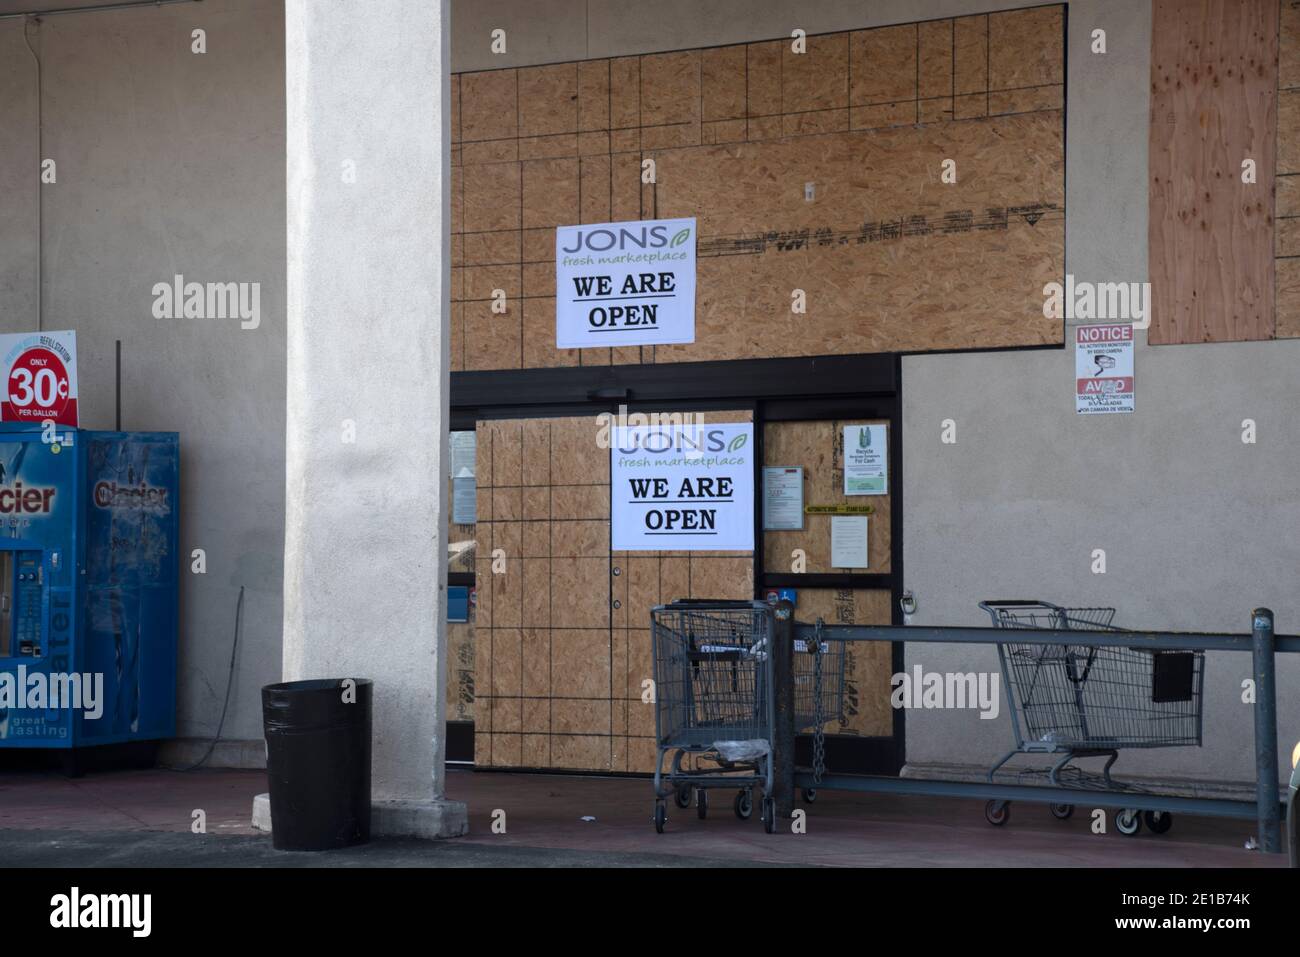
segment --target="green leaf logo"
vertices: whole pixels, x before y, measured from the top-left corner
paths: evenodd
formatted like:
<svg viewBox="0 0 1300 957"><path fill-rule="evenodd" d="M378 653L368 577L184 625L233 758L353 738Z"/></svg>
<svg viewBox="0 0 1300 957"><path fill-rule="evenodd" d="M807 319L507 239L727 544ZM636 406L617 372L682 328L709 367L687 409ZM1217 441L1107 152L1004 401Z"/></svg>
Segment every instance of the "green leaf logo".
<svg viewBox="0 0 1300 957"><path fill-rule="evenodd" d="M734 452L743 447L747 441L748 435L745 433L740 433L731 440L728 446L728 452Z"/></svg>
<svg viewBox="0 0 1300 957"><path fill-rule="evenodd" d="M674 235L670 241L670 247L676 247L687 241L690 237L691 232L690 228L683 228Z"/></svg>

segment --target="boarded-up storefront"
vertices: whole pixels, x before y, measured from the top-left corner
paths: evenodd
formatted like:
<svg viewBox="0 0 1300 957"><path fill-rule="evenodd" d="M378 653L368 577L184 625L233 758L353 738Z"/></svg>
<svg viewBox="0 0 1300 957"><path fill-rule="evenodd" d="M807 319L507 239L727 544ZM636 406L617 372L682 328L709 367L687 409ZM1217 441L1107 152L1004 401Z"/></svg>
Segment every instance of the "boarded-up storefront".
<svg viewBox="0 0 1300 957"><path fill-rule="evenodd" d="M450 711L461 732L461 758L480 766L646 774L654 767L654 710L643 694L651 674L650 608L680 598L753 599L793 589L797 618L835 623L898 623L902 586L900 352L1061 344L1063 323L1043 314L1042 288L1064 274L1064 7L1054 6L813 36L798 53L788 39L453 76L452 397L454 428L474 437L475 516L451 523L452 585L473 590L467 622L451 625ZM709 423L753 423L753 549L725 551L616 551L611 548L611 459L597 417L630 413L699 415ZM557 349L557 285L557 230L576 225L694 219L694 341L575 349ZM844 770L894 772L902 765L904 721L889 705L889 678L901 665L897 647L850 648L844 716L828 725L830 765ZM849 492L844 435L871 426L886 469L881 490ZM770 468L799 479L783 521L765 529L761 506ZM860 555L846 558L844 535L861 545Z"/></svg>

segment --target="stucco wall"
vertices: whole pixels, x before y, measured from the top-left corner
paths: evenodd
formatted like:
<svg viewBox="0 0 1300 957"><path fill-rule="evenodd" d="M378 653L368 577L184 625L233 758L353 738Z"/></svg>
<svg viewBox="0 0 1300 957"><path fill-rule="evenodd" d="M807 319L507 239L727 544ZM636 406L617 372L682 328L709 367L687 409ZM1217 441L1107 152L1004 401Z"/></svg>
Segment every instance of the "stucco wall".
<svg viewBox="0 0 1300 957"><path fill-rule="evenodd" d="M182 446L181 554L206 550L206 575L182 571L178 733L201 741L215 732L228 677L238 588L247 586L240 650L224 737L254 743L220 749L212 763L257 762L262 756L259 686L280 676L284 478L285 358L284 42L282 5L258 0L214 0L203 4L46 17L33 41L43 61L45 154L57 162L57 183L44 186L44 328L77 330L83 427L114 427L114 340L122 340L122 427L180 431ZM23 39L23 20L0 22L0 330L35 329L36 169L35 65ZM155 319L151 288L180 274L193 281L260 282L260 328L243 330L238 319ZM207 54L191 54L191 29L207 30ZM170 758L183 762L190 754L171 750Z"/></svg>
<svg viewBox="0 0 1300 957"><path fill-rule="evenodd" d="M1135 414L1080 417L1073 410L1073 351L906 358L904 362L905 565L907 584L918 596L917 624L988 624L976 603L982 598L1038 598L1061 604L1115 606L1117 624L1133 627L1247 632L1253 607L1271 607L1281 632L1300 633L1300 487L1293 479L1300 467L1299 341L1148 347L1137 333ZM1070 7L1067 150L1067 265L1081 281L1144 281L1147 277L1147 155L1150 13L1147 3L1072 3ZM1219 653L1207 660L1203 748L1161 750L1124 756L1118 768L1190 778L1253 779L1253 719L1240 685L1252 673L1249 655ZM931 711L909 715L908 762L964 763L989 760L1012 739L1008 719L981 721L966 713ZM1300 662L1283 656L1278 669L1281 768L1300 734ZM913 645L906 661L931 670L997 670L993 649ZM1090 32L1105 27L1109 51L1104 57L1089 52ZM942 420L957 421L957 443L940 442ZM1257 443L1242 443L1244 419L1257 423ZM1094 548L1105 550L1106 574L1092 573Z"/></svg>

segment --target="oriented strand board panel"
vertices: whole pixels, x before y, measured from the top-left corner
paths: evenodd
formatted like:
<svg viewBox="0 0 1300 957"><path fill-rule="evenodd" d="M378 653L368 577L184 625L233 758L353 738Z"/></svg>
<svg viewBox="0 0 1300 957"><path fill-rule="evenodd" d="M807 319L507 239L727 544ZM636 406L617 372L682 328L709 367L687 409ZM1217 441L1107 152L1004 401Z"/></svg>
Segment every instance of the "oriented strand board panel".
<svg viewBox="0 0 1300 957"><path fill-rule="evenodd" d="M1274 171L1278 114L1278 0L1153 0L1151 79L1149 261L1153 313L1147 341L1156 344L1258 340L1274 337ZM1255 183L1242 183L1243 160L1255 160Z"/></svg>
<svg viewBox="0 0 1300 957"><path fill-rule="evenodd" d="M1051 6L808 37L807 53L795 55L787 39L660 54L459 75L453 143L453 370L508 369L1050 344L1062 342L1062 322L1042 317L1042 286L1064 274L1064 6ZM686 345L560 351L554 347L554 228L579 223L678 216L698 217L697 342ZM790 311L796 288L807 296L807 313ZM655 183L641 181L642 162L655 160ZM956 182L942 181L943 161L955 161ZM505 311L491 309L496 289L505 294Z"/></svg>
<svg viewBox="0 0 1300 957"><path fill-rule="evenodd" d="M888 642L847 642L845 646L845 670L844 715L838 722L828 723L825 730L829 734L889 737L893 734L893 712L890 703L890 679L892 675L892 649ZM802 622L814 622L820 617L826 624L887 625L891 623L891 595L886 589L799 589L795 617Z"/></svg>
<svg viewBox="0 0 1300 957"><path fill-rule="evenodd" d="M596 445L597 425L593 416L549 419L485 421L477 427L477 466L479 491L475 687L475 760L478 765L611 770L611 676L608 453Z"/></svg>
<svg viewBox="0 0 1300 957"><path fill-rule="evenodd" d="M651 771L654 759L654 710L641 701L641 681L653 676L649 623L650 607L680 597L750 598L753 594L751 552L610 552L609 452L597 444L601 424L592 416L480 422L477 429L478 515L473 677L476 763L485 766L602 771ZM705 422L749 421L749 411L707 412Z"/></svg>
<svg viewBox="0 0 1300 957"><path fill-rule="evenodd" d="M1278 65L1276 183L1275 197L1276 217L1275 255L1276 337L1281 338L1300 337L1300 0L1280 0L1279 19L1279 60Z"/></svg>
<svg viewBox="0 0 1300 957"><path fill-rule="evenodd" d="M615 740L614 771L651 772L655 770L654 706L641 700L644 681L654 677L649 613L653 606L684 598L749 599L754 596L752 552L722 551L619 551L611 553L612 568L618 571L611 578L617 608L613 611L615 726L624 730L621 738ZM746 410L702 412L699 423L751 422L753 414Z"/></svg>
<svg viewBox="0 0 1300 957"><path fill-rule="evenodd" d="M764 466L803 467L803 493L805 506L846 505L873 507L874 511L868 517L868 573L888 573L891 569L890 495L843 495L843 427L848 425L885 424L882 420L855 419L838 421L804 421L767 423L764 432ZM831 565L831 515L805 514L803 531L764 531L764 571L774 573L793 573L794 550L803 550L804 573L845 572Z"/></svg>

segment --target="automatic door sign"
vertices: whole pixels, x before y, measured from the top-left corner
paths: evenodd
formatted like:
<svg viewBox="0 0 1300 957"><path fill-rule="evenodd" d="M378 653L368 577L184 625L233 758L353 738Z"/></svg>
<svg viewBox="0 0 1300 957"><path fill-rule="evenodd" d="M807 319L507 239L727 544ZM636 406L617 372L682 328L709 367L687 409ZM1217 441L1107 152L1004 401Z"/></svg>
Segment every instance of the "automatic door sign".
<svg viewBox="0 0 1300 957"><path fill-rule="evenodd" d="M751 550L754 546L754 481L752 424L724 424L623 427L616 429L611 461L612 549L659 551L704 550Z"/></svg>
<svg viewBox="0 0 1300 957"><path fill-rule="evenodd" d="M556 343L558 348L580 348L687 343L695 342L696 222L693 218L563 226L556 229Z"/></svg>
<svg viewBox="0 0 1300 957"><path fill-rule="evenodd" d="M1076 329L1076 413L1083 414L1127 413L1134 411L1134 349L1133 328L1131 324L1080 325Z"/></svg>
<svg viewBox="0 0 1300 957"><path fill-rule="evenodd" d="M0 409L0 418L7 422L39 423L49 420L61 425L76 426L78 422L75 332L70 331L0 335L0 357L3 361L6 389Z"/></svg>

